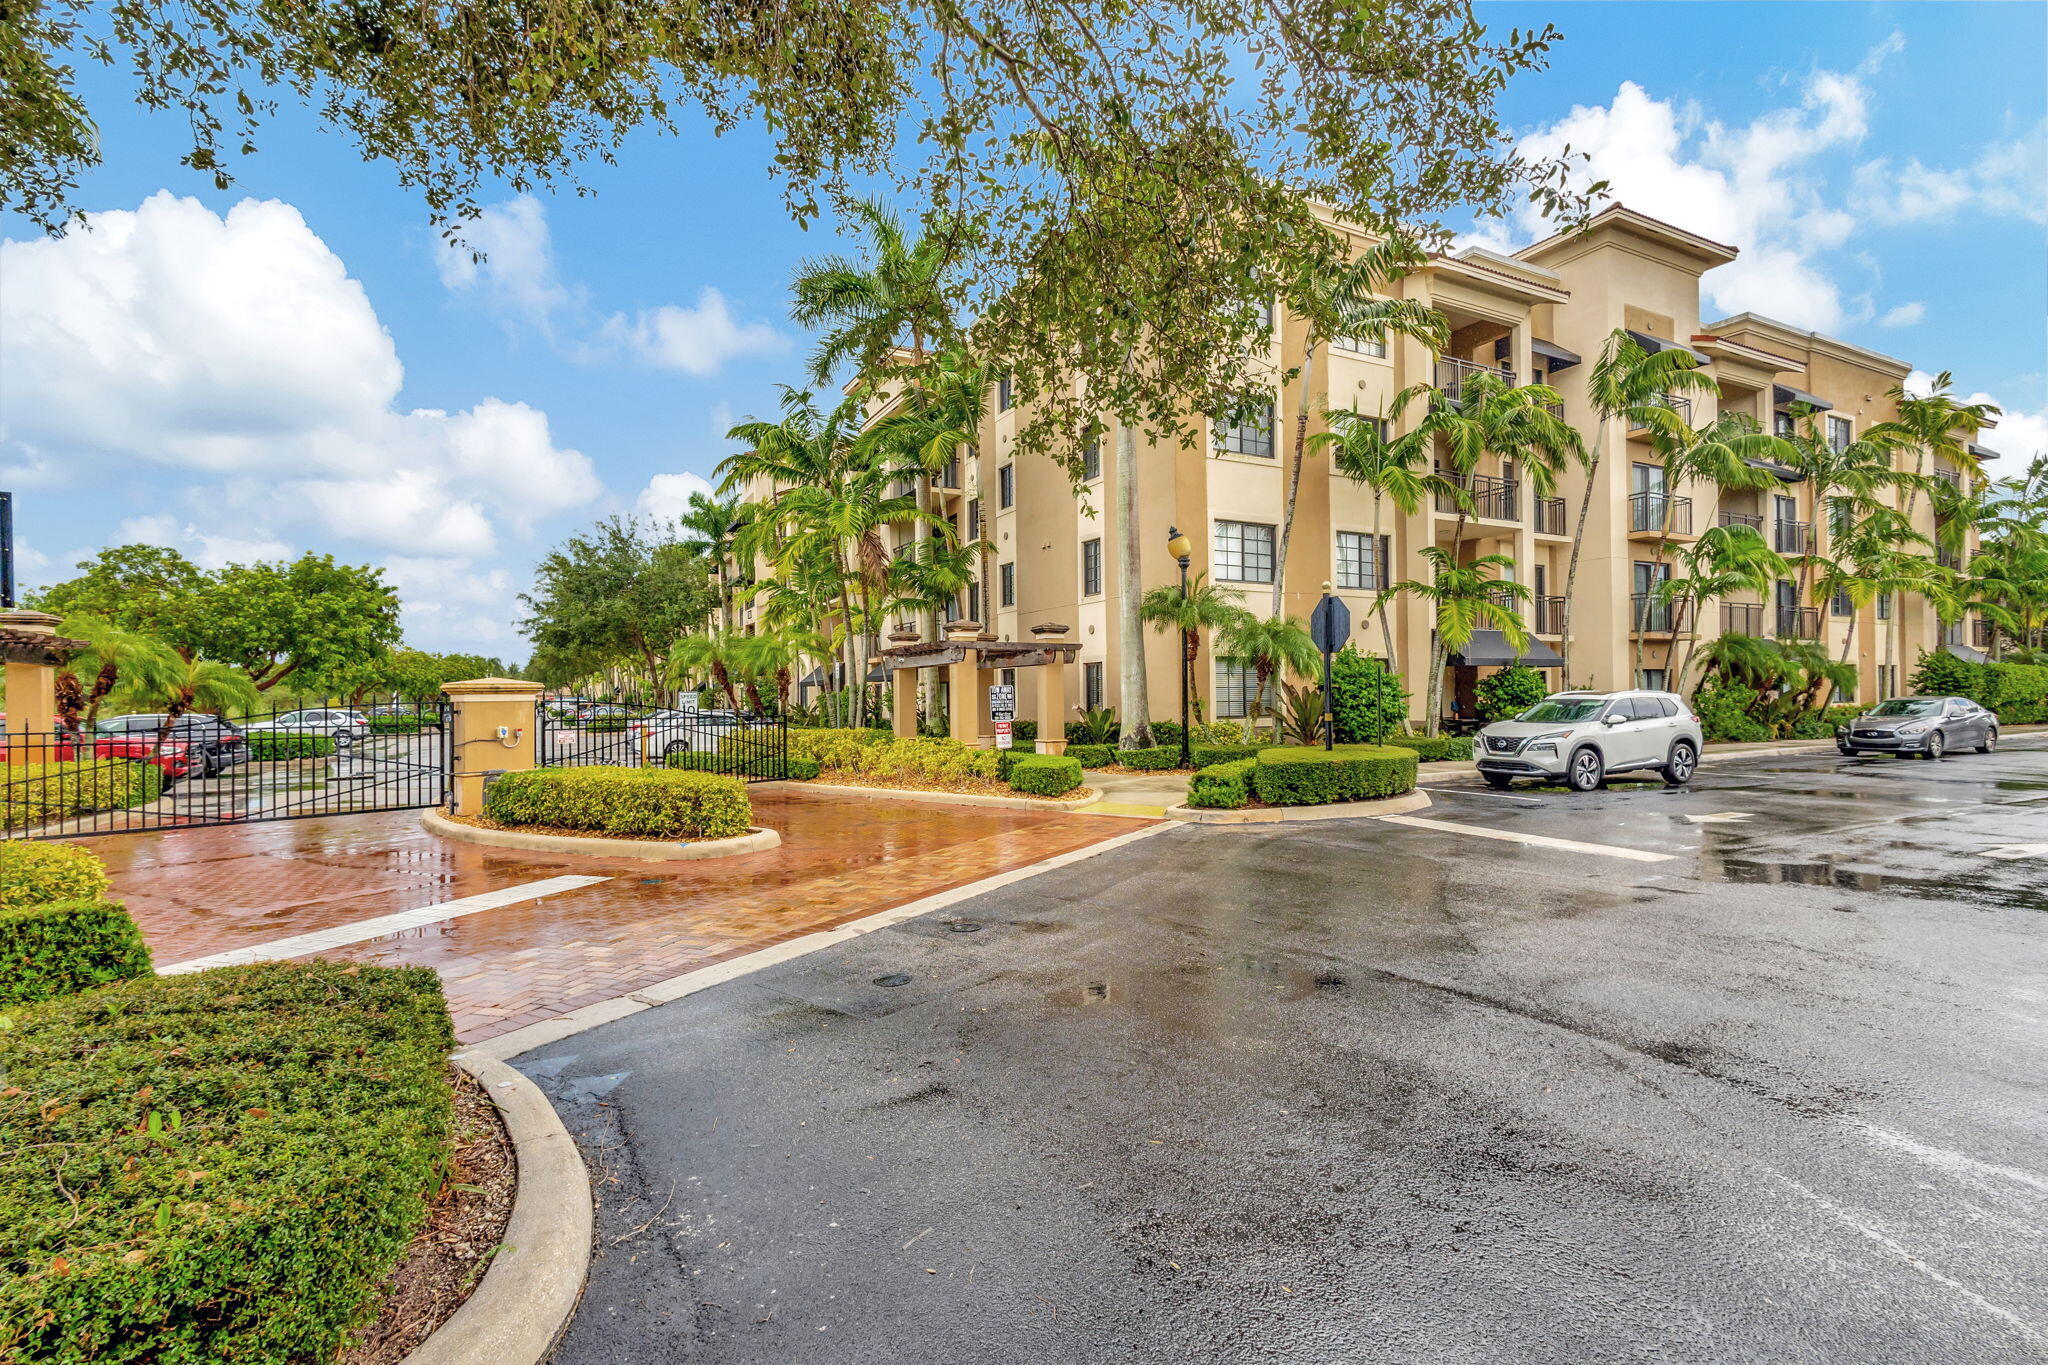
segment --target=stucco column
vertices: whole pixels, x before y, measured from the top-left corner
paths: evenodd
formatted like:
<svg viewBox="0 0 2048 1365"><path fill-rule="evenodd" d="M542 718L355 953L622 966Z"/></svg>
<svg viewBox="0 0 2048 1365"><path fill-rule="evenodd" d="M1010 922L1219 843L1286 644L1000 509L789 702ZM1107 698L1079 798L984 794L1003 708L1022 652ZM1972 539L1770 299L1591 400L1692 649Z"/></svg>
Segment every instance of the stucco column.
<svg viewBox="0 0 2048 1365"><path fill-rule="evenodd" d="M458 815L481 815L486 774L531 770L537 766L537 703L544 689L537 683L518 679L488 678L446 683L442 689L453 704L452 733L452 811Z"/></svg>
<svg viewBox="0 0 2048 1365"><path fill-rule="evenodd" d="M1064 655L1057 655L1039 668L1036 727L1037 731L1036 752L1043 754L1063 754L1067 746L1065 738L1065 676L1066 660ZM1032 628L1031 633L1038 644L1053 644L1062 642L1070 631L1066 625L1044 624Z"/></svg>
<svg viewBox="0 0 2048 1365"><path fill-rule="evenodd" d="M56 721L54 690L57 616L24 608L0 613L0 632L34 638L10 646L5 668L7 733L38 737L40 742L7 745L7 761L11 764L42 763L57 755L50 743ZM40 643L44 638L51 642L46 650Z"/></svg>
<svg viewBox="0 0 2048 1365"><path fill-rule="evenodd" d="M947 644L959 647L963 657L947 666L950 736L970 747L989 747L993 737L985 731L983 720L987 707L986 691L982 684L987 671L981 665L980 652L977 648L981 625L974 621L956 621L948 624L945 633Z"/></svg>
<svg viewBox="0 0 2048 1365"><path fill-rule="evenodd" d="M918 732L918 709L921 669L891 667L891 714L893 735L898 738L915 738ZM915 630L900 629L890 633L887 638L893 648L918 642L921 637Z"/></svg>

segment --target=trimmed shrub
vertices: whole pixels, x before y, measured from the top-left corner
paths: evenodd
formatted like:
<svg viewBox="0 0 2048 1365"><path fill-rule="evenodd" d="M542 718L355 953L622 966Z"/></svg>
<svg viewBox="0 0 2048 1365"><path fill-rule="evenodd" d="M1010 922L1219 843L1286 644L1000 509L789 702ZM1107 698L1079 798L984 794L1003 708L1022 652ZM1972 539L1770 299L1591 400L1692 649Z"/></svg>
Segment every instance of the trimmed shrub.
<svg viewBox="0 0 2048 1365"><path fill-rule="evenodd" d="M1180 742L1182 731L1180 724L1176 721L1168 720L1154 720L1149 723L1154 746L1172 746L1177 750Z"/></svg>
<svg viewBox="0 0 2048 1365"><path fill-rule="evenodd" d="M1828 706L1821 715L1830 735L1835 726L1849 723L1868 709L1858 704L1838 704Z"/></svg>
<svg viewBox="0 0 2048 1365"><path fill-rule="evenodd" d="M1475 694L1477 712L1481 720L1489 723L1508 719L1544 700L1548 693L1542 673L1537 669L1521 665L1511 665L1480 679L1476 685Z"/></svg>
<svg viewBox="0 0 2048 1365"><path fill-rule="evenodd" d="M1755 718L1754 713L1760 696L1754 689L1726 686L1700 688L1693 698L1693 708L1699 715L1704 739L1708 742L1755 742L1775 738L1772 729Z"/></svg>
<svg viewBox="0 0 2048 1365"><path fill-rule="evenodd" d="M1012 725L1012 737L1018 747L1024 747L1035 743L1037 736L1037 722L1028 720L1013 720Z"/></svg>
<svg viewBox="0 0 2048 1365"><path fill-rule="evenodd" d="M97 899L105 894L111 882L101 861L86 849L73 845L50 843L11 842L0 845L0 907L27 906L63 900Z"/></svg>
<svg viewBox="0 0 2048 1365"><path fill-rule="evenodd" d="M1084 768L1104 768L1116 761L1116 752L1111 746L1068 742L1065 756L1076 758Z"/></svg>
<svg viewBox="0 0 2048 1365"><path fill-rule="evenodd" d="M669 755L661 761L668 767L696 771L706 771L767 780L811 780L820 776L821 768L814 760L792 756L786 759L769 756L742 758L685 751Z"/></svg>
<svg viewBox="0 0 2048 1365"><path fill-rule="evenodd" d="M139 929L120 903L94 899L71 899L45 903L0 906L0 1005L25 1004L63 996L119 980L152 975L154 965Z"/></svg>
<svg viewBox="0 0 2048 1365"><path fill-rule="evenodd" d="M1257 763L1255 757L1204 765L1195 772L1190 781L1187 804L1197 808L1233 809L1245 807L1250 801L1250 776Z"/></svg>
<svg viewBox="0 0 2048 1365"><path fill-rule="evenodd" d="M1362 654L1349 643L1331 658L1332 717L1334 737L1338 744L1375 744L1407 725L1408 694L1399 675L1390 672L1380 659Z"/></svg>
<svg viewBox="0 0 2048 1365"><path fill-rule="evenodd" d="M922 737L910 739L896 739L862 749L854 770L864 776L898 780L946 783L976 778L994 779L997 772L996 750L973 748L955 739L940 737Z"/></svg>
<svg viewBox="0 0 2048 1365"><path fill-rule="evenodd" d="M736 837L749 831L751 809L744 783L737 778L686 770L592 766L508 773L492 782L485 796L485 814L493 820L506 825L535 825L623 836L678 839Z"/></svg>
<svg viewBox="0 0 2048 1365"><path fill-rule="evenodd" d="M1917 667L1908 681L1913 693L1924 695L1964 697L1981 702L1989 681L1982 667L1964 660L1945 649L1931 651L1920 650Z"/></svg>
<svg viewBox="0 0 2048 1365"><path fill-rule="evenodd" d="M367 718L369 732L373 734L419 734L428 723L423 716L374 715Z"/></svg>
<svg viewBox="0 0 2048 1365"><path fill-rule="evenodd" d="M449 1168L453 1114L446 1067L453 1040L436 973L426 967L380 968L321 962L272 964L134 981L11 1012L0 1038L0 1220L8 1274L0 1277L0 1355L47 1362L148 1361L163 1364L330 1360L412 1240Z"/></svg>
<svg viewBox="0 0 2048 1365"><path fill-rule="evenodd" d="M1011 771L1017 762L1024 758L1035 756L1035 745L1027 743L1015 744L1008 750L997 750L996 779L1007 783Z"/></svg>
<svg viewBox="0 0 2048 1365"><path fill-rule="evenodd" d="M1179 767L1180 751L1177 739L1173 745L1162 744L1147 748L1114 751L1113 761L1126 768L1144 771L1170 770Z"/></svg>
<svg viewBox="0 0 2048 1365"><path fill-rule="evenodd" d="M816 762L824 769L857 767L861 753L869 747L892 742L894 737L890 731L862 728L790 729L787 733L787 751L792 758L802 758ZM747 742L741 736L727 736L721 740L721 749L731 749Z"/></svg>
<svg viewBox="0 0 2048 1365"><path fill-rule="evenodd" d="M1995 712L2003 724L2034 724L2048 722L2048 666L1998 662L1992 662L1981 666L1984 677L1983 695L1976 700Z"/></svg>
<svg viewBox="0 0 2048 1365"><path fill-rule="evenodd" d="M1261 748L1266 746L1246 744L1220 744L1199 746L1193 749L1193 761L1197 769L1256 757Z"/></svg>
<svg viewBox="0 0 2048 1365"><path fill-rule="evenodd" d="M326 757L335 754L336 742L331 736L289 732L257 732L249 732L245 738L250 761L276 761Z"/></svg>
<svg viewBox="0 0 2048 1365"><path fill-rule="evenodd" d="M1386 746L1352 745L1327 752L1319 748L1274 745L1261 751L1250 772L1252 791L1260 800L1273 805L1307 805L1380 798L1413 790L1416 781L1417 757L1411 750Z"/></svg>
<svg viewBox="0 0 2048 1365"><path fill-rule="evenodd" d="M1468 736L1441 735L1434 737L1402 733L1385 736L1384 744L1415 750L1420 761L1470 761L1473 757L1473 740Z"/></svg>
<svg viewBox="0 0 2048 1365"><path fill-rule="evenodd" d="M6 828L29 828L89 812L132 808L156 800L162 793L165 775L157 765L118 759L89 759L54 763L8 765L0 779L7 789L0 803L0 817Z"/></svg>
<svg viewBox="0 0 2048 1365"><path fill-rule="evenodd" d="M1018 792L1044 796L1058 796L1082 786L1082 765L1075 759L1062 755L1034 755L1019 760L1011 766L1009 785Z"/></svg>
<svg viewBox="0 0 2048 1365"><path fill-rule="evenodd" d="M1195 745L1232 746L1245 744L1247 740L1243 723L1234 719L1209 722L1196 722L1192 728L1192 740Z"/></svg>

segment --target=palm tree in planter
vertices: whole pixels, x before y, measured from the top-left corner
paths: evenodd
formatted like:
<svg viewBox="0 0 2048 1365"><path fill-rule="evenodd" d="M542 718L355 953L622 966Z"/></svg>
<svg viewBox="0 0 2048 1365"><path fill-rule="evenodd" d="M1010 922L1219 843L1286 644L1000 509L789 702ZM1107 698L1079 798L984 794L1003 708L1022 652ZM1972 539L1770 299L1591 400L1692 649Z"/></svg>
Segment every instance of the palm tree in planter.
<svg viewBox="0 0 2048 1365"><path fill-rule="evenodd" d="M61 634L84 642L85 648L74 653L55 677L56 710L64 727L75 733L93 730L101 704L117 686L131 692L156 696L167 695L181 674L183 662L171 646L152 636L122 629L99 617L76 615L64 619Z"/></svg>
<svg viewBox="0 0 2048 1365"><path fill-rule="evenodd" d="M1683 662L1671 675L1672 691L1683 692L1701 639L1700 618L1706 603L1746 591L1765 596L1776 581L1790 571L1789 562L1769 545L1758 531L1744 524L1711 527L1694 544L1675 555L1674 575L1655 590L1661 603L1679 610L1676 618L1685 622L1688 639Z"/></svg>
<svg viewBox="0 0 2048 1365"><path fill-rule="evenodd" d="M1283 609L1288 552L1306 455L1319 447L1308 438L1311 390L1318 350L1338 338L1385 343L1390 334L1414 338L1438 353L1450 345L1451 337L1447 319L1435 307L1412 300L1379 297L1386 286L1425 262L1428 255L1413 240L1393 235L1373 244L1348 261L1317 261L1309 264L1286 292L1282 301L1303 320L1303 355L1295 379L1298 397L1293 448L1278 539L1271 614L1278 617Z"/></svg>
<svg viewBox="0 0 2048 1365"><path fill-rule="evenodd" d="M1429 467L1432 453L1429 433L1417 428L1393 437L1388 436L1388 420L1338 408L1325 413L1328 430L1310 438L1316 450L1329 449L1335 470L1372 491L1373 505L1371 543L1377 561L1380 555L1383 504L1390 501L1404 515L1414 515L1430 497L1462 497L1462 490ZM1389 672L1398 672L1390 620L1386 613L1378 613L1382 629L1386 664ZM1427 391L1427 386L1413 386L1396 397L1393 410L1398 415L1412 399ZM1376 579L1382 596L1390 577L1390 564L1376 562Z"/></svg>
<svg viewBox="0 0 2048 1365"><path fill-rule="evenodd" d="M1420 551L1433 570L1430 581L1406 580L1395 584L1374 604L1374 612L1383 612L1389 602L1408 594L1431 605L1435 628L1426 698L1426 733L1433 737L1439 734L1443 676L1449 654L1464 647L1479 628L1497 629L1518 652L1526 648L1530 639L1519 608L1529 595L1527 586L1501 578L1498 571L1512 571L1514 559L1500 554L1484 555L1462 565L1441 547L1429 546Z"/></svg>
<svg viewBox="0 0 2048 1365"><path fill-rule="evenodd" d="M1243 610L1219 629L1218 656L1236 665L1252 667L1256 687L1249 706L1248 732L1255 733L1264 713L1264 703L1272 678L1285 672L1308 673L1319 665L1320 655L1307 628L1296 618L1277 617L1263 618Z"/></svg>
<svg viewBox="0 0 2048 1365"><path fill-rule="evenodd" d="M1560 651L1564 663L1560 674L1569 679L1572 642L1571 621L1577 573L1600 463L1606 452L1610 424L1617 419L1628 421L1629 428L1671 433L1683 425L1671 401L1689 391L1718 392L1716 380L1699 369L1699 363L1689 350L1673 348L1649 352L1623 329L1613 331L1588 375L1588 397L1598 417L1595 440L1586 466L1584 491L1574 527L1564 589Z"/></svg>
<svg viewBox="0 0 2048 1365"><path fill-rule="evenodd" d="M1183 677L1189 697L1198 697L1195 675L1202 631L1222 632L1247 614L1232 594L1208 581L1207 575L1197 573L1184 588L1179 582L1156 586L1145 594L1140 604L1141 619L1161 632L1175 631L1180 634Z"/></svg>

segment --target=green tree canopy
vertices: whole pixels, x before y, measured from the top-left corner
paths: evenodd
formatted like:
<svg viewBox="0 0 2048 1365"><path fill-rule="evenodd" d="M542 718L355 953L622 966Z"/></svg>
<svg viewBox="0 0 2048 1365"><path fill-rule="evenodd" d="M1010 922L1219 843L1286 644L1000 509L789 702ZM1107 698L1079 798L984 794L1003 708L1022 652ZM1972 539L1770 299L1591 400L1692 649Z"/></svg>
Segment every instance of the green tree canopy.
<svg viewBox="0 0 2048 1365"><path fill-rule="evenodd" d="M704 559L663 530L652 530L634 521L614 515L567 539L537 565L535 591L521 598L529 613L520 626L535 645L533 668L538 680L555 686L624 664L652 681L660 678L674 642L702 624L718 603Z"/></svg>

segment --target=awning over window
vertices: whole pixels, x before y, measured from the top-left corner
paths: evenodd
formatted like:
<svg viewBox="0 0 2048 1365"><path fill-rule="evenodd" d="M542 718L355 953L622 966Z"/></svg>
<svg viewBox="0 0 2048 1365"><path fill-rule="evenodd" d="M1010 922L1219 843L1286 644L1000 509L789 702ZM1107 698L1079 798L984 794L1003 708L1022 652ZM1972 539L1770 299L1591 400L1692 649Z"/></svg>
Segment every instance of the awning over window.
<svg viewBox="0 0 2048 1365"><path fill-rule="evenodd" d="M1774 405L1781 407L1797 404L1803 404L1818 410L1829 410L1833 406L1830 402L1815 395L1788 385L1773 384Z"/></svg>
<svg viewBox="0 0 2048 1365"><path fill-rule="evenodd" d="M1803 481L1806 475L1801 471L1774 461L1757 458L1745 458L1744 463L1753 468L1770 472L1783 482L1792 483Z"/></svg>
<svg viewBox="0 0 2048 1365"><path fill-rule="evenodd" d="M1981 664L1987 662L1987 656L1981 651L1971 646L1959 643L1949 643L1942 647L1954 656L1962 661L1974 664Z"/></svg>
<svg viewBox="0 0 2048 1365"><path fill-rule="evenodd" d="M1532 351L1550 362L1549 369L1554 372L1580 364L1582 357L1552 342L1534 337L1531 342Z"/></svg>
<svg viewBox="0 0 2048 1365"><path fill-rule="evenodd" d="M1655 337L1651 335L1633 330L1628 330L1626 334L1647 352L1656 353L1668 350L1683 351L1692 356L1698 365L1704 366L1711 363L1711 357L1690 347L1674 341Z"/></svg>
<svg viewBox="0 0 2048 1365"><path fill-rule="evenodd" d="M1981 461L1999 458L1998 452L1992 450L1975 442L1970 442L1967 446L1969 453L1975 458Z"/></svg>
<svg viewBox="0 0 2048 1365"><path fill-rule="evenodd" d="M893 675L892 670L886 666L878 664L872 668L866 676L866 682L871 684L876 683L882 683L890 681Z"/></svg>
<svg viewBox="0 0 2048 1365"><path fill-rule="evenodd" d="M1451 654L1448 661L1454 665L1487 666L1503 666L1517 664L1540 669L1563 667L1563 660L1548 644L1531 637L1525 650L1517 653L1500 630L1478 629L1460 651Z"/></svg>

